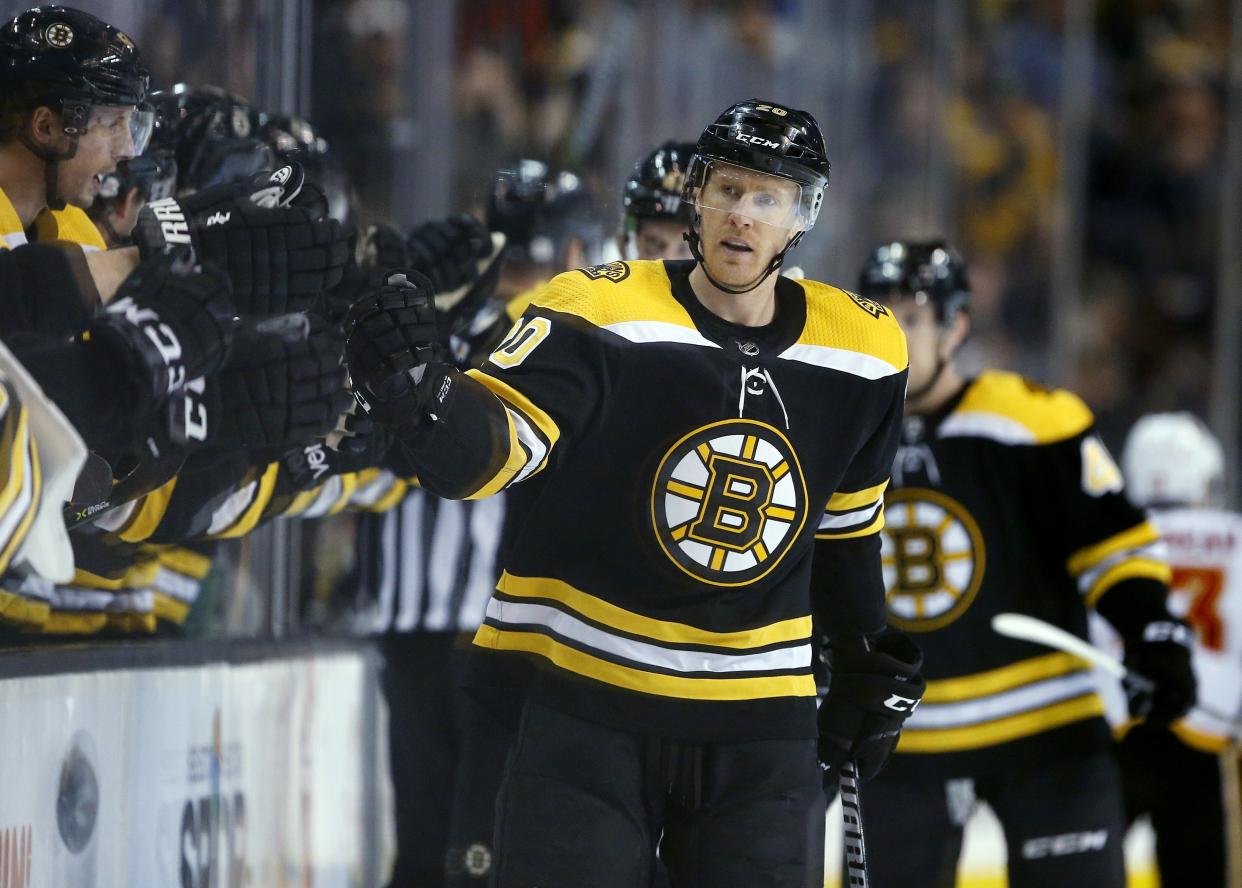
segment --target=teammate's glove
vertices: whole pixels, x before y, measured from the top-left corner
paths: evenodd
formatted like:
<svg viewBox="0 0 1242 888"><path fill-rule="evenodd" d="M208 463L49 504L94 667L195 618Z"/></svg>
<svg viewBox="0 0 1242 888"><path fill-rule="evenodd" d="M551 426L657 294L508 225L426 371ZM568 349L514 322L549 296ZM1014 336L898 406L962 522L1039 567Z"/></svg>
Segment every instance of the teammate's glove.
<svg viewBox="0 0 1242 888"><path fill-rule="evenodd" d="M114 299L94 317L88 329L91 341L120 347L132 356L131 364L139 381L138 390L149 393L154 405L184 388L189 381L217 370L227 359L233 334L233 308L228 280L216 270L195 266L186 250L146 260L121 284Z"/></svg>
<svg viewBox="0 0 1242 888"><path fill-rule="evenodd" d="M420 421L420 408L429 396L422 385L428 365L442 361L445 353L439 339L432 285L416 271L402 270L390 273L377 292L358 301L351 307L345 322L347 361L354 394L362 409L376 421L397 428Z"/></svg>
<svg viewBox="0 0 1242 888"><path fill-rule="evenodd" d="M352 403L345 382L341 343L322 331L296 342L279 335L252 334L239 338L234 359L208 384L209 414L216 424L211 440L239 444L255 453L260 459L275 459L293 447L323 436L334 427L340 414Z"/></svg>
<svg viewBox="0 0 1242 888"><path fill-rule="evenodd" d="M348 252L347 235L336 220L323 218L325 206L321 192L305 183L300 165L293 164L245 182L215 186L184 198L164 198L148 203L139 214L133 237L144 259L176 245L191 245L200 261L214 263L227 272L233 288L233 298L242 314L263 315L305 310L319 294L340 282Z"/></svg>
<svg viewBox="0 0 1242 888"><path fill-rule="evenodd" d="M1193 630L1183 621L1170 618L1149 622L1143 626L1140 634L1125 642L1125 664L1128 669L1151 682L1153 687L1140 686L1133 682L1125 682L1130 715L1157 726L1166 726L1184 714L1194 705L1196 698L1196 682L1191 663L1191 646L1193 642Z"/></svg>
<svg viewBox="0 0 1242 888"><path fill-rule="evenodd" d="M921 673L922 653L910 638L897 630L887 629L876 638L834 643L831 652L831 677L828 691L819 709L819 760L825 771L838 768L851 759L856 763L860 779L868 780L878 774L896 746L902 725L920 701L926 685Z"/></svg>
<svg viewBox="0 0 1242 888"><path fill-rule="evenodd" d="M460 214L445 219L422 223L411 231L407 240L408 265L428 277L440 298L473 282L479 275L478 262L491 256L493 251L491 237L485 225L468 214Z"/></svg>

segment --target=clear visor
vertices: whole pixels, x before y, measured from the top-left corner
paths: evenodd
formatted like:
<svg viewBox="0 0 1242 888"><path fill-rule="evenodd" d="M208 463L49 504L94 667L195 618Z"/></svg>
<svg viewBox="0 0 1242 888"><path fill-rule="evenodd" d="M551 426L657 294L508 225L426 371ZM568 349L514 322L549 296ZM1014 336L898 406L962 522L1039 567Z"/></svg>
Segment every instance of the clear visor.
<svg viewBox="0 0 1242 888"><path fill-rule="evenodd" d="M129 106L96 106L92 110L88 129L99 129L110 142L114 156L134 157L143 154L150 140L154 123L154 112L146 105L137 107Z"/></svg>
<svg viewBox="0 0 1242 888"><path fill-rule="evenodd" d="M787 178L759 172L722 161L710 160L706 164L705 181L697 196L696 205L700 213L713 212L744 217L756 223L784 229L807 229L810 221L807 210L813 203L808 187Z"/></svg>

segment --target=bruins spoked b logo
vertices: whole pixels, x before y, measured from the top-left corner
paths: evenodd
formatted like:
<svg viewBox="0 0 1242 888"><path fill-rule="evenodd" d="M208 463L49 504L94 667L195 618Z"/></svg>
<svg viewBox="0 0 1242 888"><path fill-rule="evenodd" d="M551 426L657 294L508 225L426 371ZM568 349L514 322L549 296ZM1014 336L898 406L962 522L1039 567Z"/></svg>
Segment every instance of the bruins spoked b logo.
<svg viewBox="0 0 1242 888"><path fill-rule="evenodd" d="M663 552L684 572L704 582L724 586L744 585L765 576L779 563L801 531L807 515L805 482L792 445L779 430L762 422L742 419L717 422L686 435L667 452L657 471L652 494L652 521Z"/></svg>
<svg viewBox="0 0 1242 888"><path fill-rule="evenodd" d="M982 536L976 522L959 502L937 491L918 488L906 488L888 492L885 501L885 527L882 533L882 560L890 623L906 631L931 631L952 623L970 607L981 584L985 567L985 554Z"/></svg>

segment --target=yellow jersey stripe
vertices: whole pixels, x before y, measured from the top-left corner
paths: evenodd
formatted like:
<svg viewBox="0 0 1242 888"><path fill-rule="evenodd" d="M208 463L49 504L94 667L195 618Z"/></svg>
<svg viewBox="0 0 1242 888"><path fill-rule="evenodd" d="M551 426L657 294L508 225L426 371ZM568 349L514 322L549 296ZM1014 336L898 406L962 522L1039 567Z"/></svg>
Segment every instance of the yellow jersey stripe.
<svg viewBox="0 0 1242 888"><path fill-rule="evenodd" d="M1136 549L1159 540L1159 533L1149 520L1137 525L1102 541L1078 550L1067 560L1067 570L1072 576L1076 576L1097 565L1116 553L1129 549Z"/></svg>
<svg viewBox="0 0 1242 888"><path fill-rule="evenodd" d="M508 455L504 463L492 478L488 480L473 493L464 498L469 500L487 498L499 492L527 465L527 453L519 443L516 425L512 414L507 408L504 412L508 434Z"/></svg>
<svg viewBox="0 0 1242 888"><path fill-rule="evenodd" d="M1080 658L1064 652L1057 652L1021 661L988 671L946 679L928 681L922 702L933 704L969 700L1016 688L1036 681L1090 669L1090 665Z"/></svg>
<svg viewBox="0 0 1242 888"><path fill-rule="evenodd" d="M26 628L39 628L46 622L50 614L50 606L45 602L10 593L0 589L0 622L16 624Z"/></svg>
<svg viewBox="0 0 1242 888"><path fill-rule="evenodd" d="M0 462L0 470L4 471L4 485L0 492L0 515L6 514L18 498L25 484L26 460L26 442L28 438L28 418L24 407L18 403L15 410L8 411L3 420L4 440L0 444L4 458Z"/></svg>
<svg viewBox="0 0 1242 888"><path fill-rule="evenodd" d="M862 490L850 493L835 492L827 504L826 510L836 512L853 511L870 505L880 498L890 483L889 478L881 483Z"/></svg>
<svg viewBox="0 0 1242 888"><path fill-rule="evenodd" d="M577 589L562 581L551 578L535 578L515 576L505 571L496 587L503 593L522 598L545 598L559 603L595 622L620 631L662 642L744 649L808 639L812 632L812 620L810 616L795 618L752 629L733 632L715 632L676 622L664 621L634 613Z"/></svg>
<svg viewBox="0 0 1242 888"><path fill-rule="evenodd" d="M69 634L95 634L104 629L108 622L107 614L88 612L83 613L51 611L47 619L41 627L41 631L46 634L64 635Z"/></svg>
<svg viewBox="0 0 1242 888"><path fill-rule="evenodd" d="M1085 602L1088 607L1094 607L1100 598L1112 587L1125 580L1135 578L1149 578L1165 584L1171 583L1172 572L1168 564L1148 558L1134 558L1122 561L1105 572L1093 585L1086 595Z"/></svg>
<svg viewBox="0 0 1242 888"><path fill-rule="evenodd" d="M478 369L467 370L466 375L478 381L507 405L517 410L525 416L529 423L539 431L547 441L548 451L542 463L536 468L536 472L542 470L560 436L560 429L550 415L536 405L524 394L505 382Z"/></svg>
<svg viewBox="0 0 1242 888"><path fill-rule="evenodd" d="M174 571L199 580L203 579L210 571L212 564L212 558L189 549L179 548L171 548L159 552L157 557L160 564Z"/></svg>
<svg viewBox="0 0 1242 888"><path fill-rule="evenodd" d="M414 486L409 481L402 479L396 479L386 493L370 505L365 507L365 511L374 512L384 512L396 506Z"/></svg>
<svg viewBox="0 0 1242 888"><path fill-rule="evenodd" d="M885 525L884 509L881 507L870 524L863 528L843 533L835 533L826 530L817 532L814 537L819 540L841 540L857 538L873 534L882 530Z"/></svg>
<svg viewBox="0 0 1242 888"><path fill-rule="evenodd" d="M238 538L252 531L259 522L267 505L270 501L275 488L279 471L279 463L272 463L267 466L259 480L255 495L241 516L230 526L219 533L211 535L216 539Z"/></svg>
<svg viewBox="0 0 1242 888"><path fill-rule="evenodd" d="M120 538L127 542L141 542L149 538L158 528L166 513L177 483L175 476L162 486L144 496L119 534Z"/></svg>
<svg viewBox="0 0 1242 888"><path fill-rule="evenodd" d="M41 469L37 458L37 446L34 438L30 437L28 451L22 453L28 460L25 470L30 472L32 481L29 500L25 512L0 556L0 573L7 570L11 560L26 538L30 528L38 512L42 485ZM23 420L26 413L23 408Z"/></svg>
<svg viewBox="0 0 1242 888"><path fill-rule="evenodd" d="M190 606L170 596L155 591L154 598L153 616L158 620L169 622L179 625L183 625L188 617Z"/></svg>
<svg viewBox="0 0 1242 888"><path fill-rule="evenodd" d="M1015 740L1104 714L1104 703L1097 693L1093 692L1038 709L988 722L961 727L938 729L915 729L908 726L903 730L897 748L897 753L944 753L981 748Z"/></svg>
<svg viewBox="0 0 1242 888"><path fill-rule="evenodd" d="M500 630L484 623L477 632L473 643L485 648L539 654L566 671L632 691L672 698L718 701L748 700L781 697L814 697L816 692L812 675L728 678L696 678L667 675L624 666L589 655L541 633Z"/></svg>

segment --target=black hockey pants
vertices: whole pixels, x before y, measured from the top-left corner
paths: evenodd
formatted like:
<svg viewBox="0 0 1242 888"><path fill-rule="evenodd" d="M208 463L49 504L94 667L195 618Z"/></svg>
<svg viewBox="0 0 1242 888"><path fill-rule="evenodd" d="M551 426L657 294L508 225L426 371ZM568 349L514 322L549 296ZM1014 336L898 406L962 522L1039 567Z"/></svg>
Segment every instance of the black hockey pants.
<svg viewBox="0 0 1242 888"><path fill-rule="evenodd" d="M1125 888L1123 845L1125 833L1119 768L1110 750L1087 755L1054 757L1005 772L961 779L929 778L926 766L912 762L913 756L895 756L877 778L861 787L862 807L872 888L953 888L965 825L977 799L986 801L1000 820L1006 836L1009 888Z"/></svg>
<svg viewBox="0 0 1242 888"><path fill-rule="evenodd" d="M1162 888L1225 888L1227 867L1226 826L1223 804L1220 761L1218 756L1188 747L1167 730L1153 729L1140 725L1131 730L1120 744L1119 753L1124 780L1127 821L1132 822L1143 814L1149 814L1156 837L1156 854Z"/></svg>
<svg viewBox="0 0 1242 888"><path fill-rule="evenodd" d="M528 702L497 805L497 864L493 886L504 888L645 888L653 883L657 848L675 888L822 888L824 802L814 740L783 740L742 743L686 743L604 727L534 703Z"/></svg>

